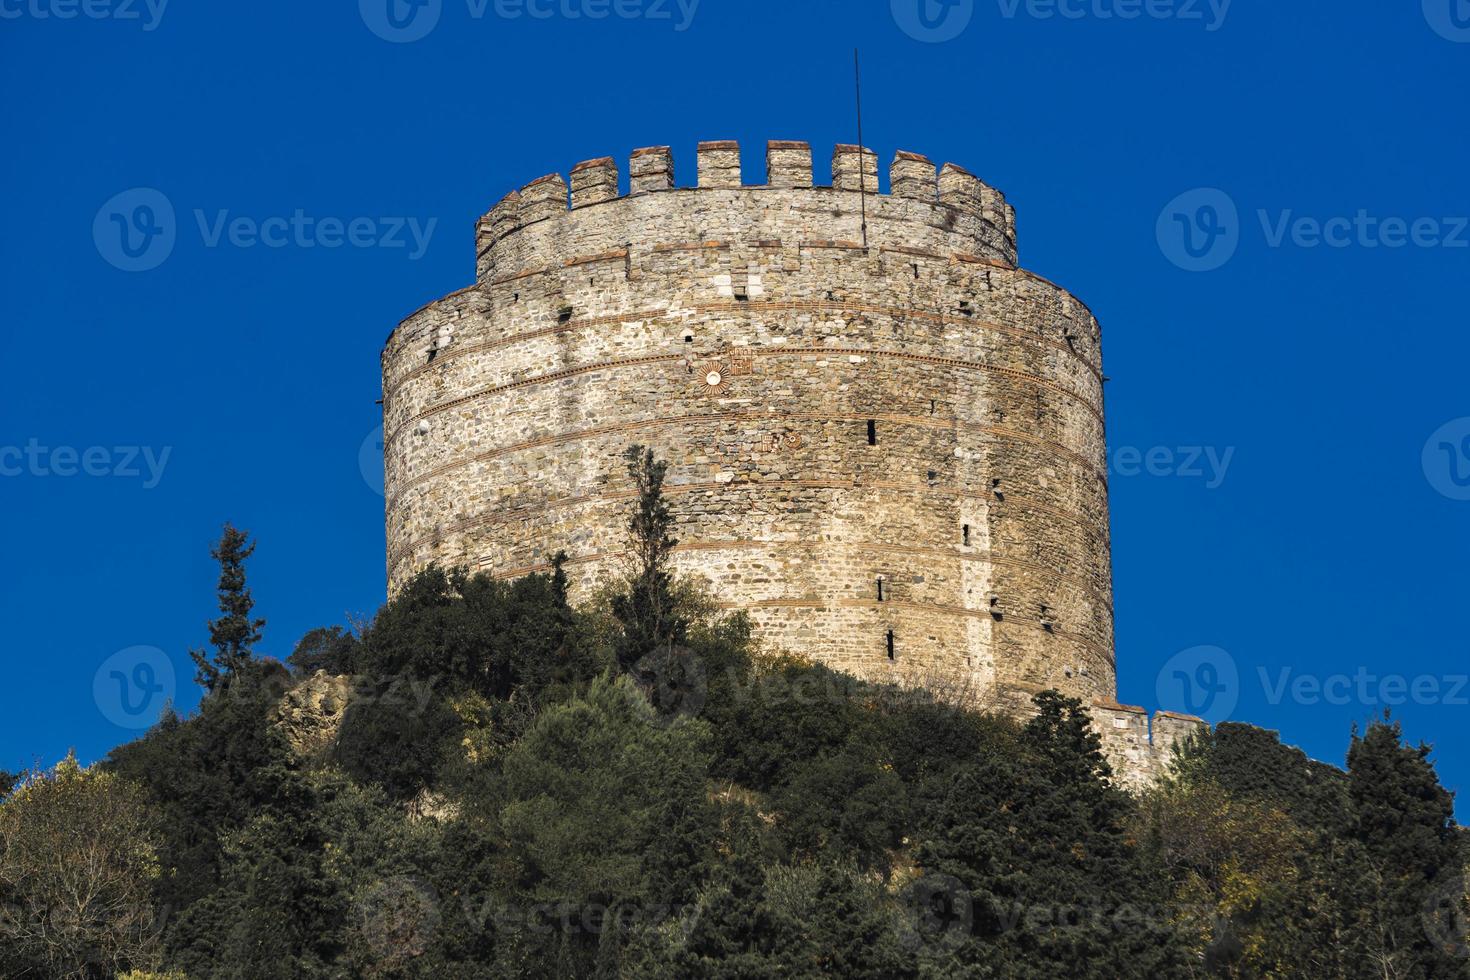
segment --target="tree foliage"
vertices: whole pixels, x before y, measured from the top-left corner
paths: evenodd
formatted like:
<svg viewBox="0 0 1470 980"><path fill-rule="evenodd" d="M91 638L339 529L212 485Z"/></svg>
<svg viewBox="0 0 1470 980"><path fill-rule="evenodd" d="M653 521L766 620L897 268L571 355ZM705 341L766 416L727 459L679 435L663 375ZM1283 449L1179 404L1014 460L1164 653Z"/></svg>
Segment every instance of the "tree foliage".
<svg viewBox="0 0 1470 980"><path fill-rule="evenodd" d="M201 650L190 653L198 669L198 682L210 691L221 685L227 683L247 665L253 655L253 646L260 641L265 619L251 619L254 601L246 582L245 562L254 552L255 546L249 539L249 534L226 523L219 541L210 554L220 565L220 575L217 587L221 616L208 624L210 641L214 648L213 657Z"/></svg>
<svg viewBox="0 0 1470 980"><path fill-rule="evenodd" d="M721 617L695 585L672 574L673 522L662 493L667 466L637 446L627 457L637 495L629 522L630 572L601 605L573 608L565 566L508 582L458 569L425 569L360 629L320 628L300 640L287 667L253 656L259 633L243 571L253 546L230 528L219 545L221 610L200 675L208 693L190 717L169 713L141 739L114 751L103 768L28 779L0 805L0 903L60 915L47 878L71 872L64 843L85 839L112 872L102 893L160 914L73 912L72 946L51 953L28 938L0 952L4 976L100 976L112 968L210 978L819 978L1396 977L1467 977L1466 843L1425 747L1410 747L1389 719L1352 736L1343 770L1312 761L1268 732L1228 722L1183 745L1166 780L1137 798L1116 785L1082 704L1051 691L1037 695L1025 720L983 714L952 693L880 685L756 644L743 616ZM298 735L305 724L322 726L309 752ZM161 938L136 931L143 917L163 924Z"/></svg>
<svg viewBox="0 0 1470 980"><path fill-rule="evenodd" d="M157 852L161 834L160 821L139 787L111 773L81 767L71 754L50 772L32 772L0 806L0 916L0 975L11 977L107 978L123 970L151 968L160 961L159 912L153 887L161 872Z"/></svg>

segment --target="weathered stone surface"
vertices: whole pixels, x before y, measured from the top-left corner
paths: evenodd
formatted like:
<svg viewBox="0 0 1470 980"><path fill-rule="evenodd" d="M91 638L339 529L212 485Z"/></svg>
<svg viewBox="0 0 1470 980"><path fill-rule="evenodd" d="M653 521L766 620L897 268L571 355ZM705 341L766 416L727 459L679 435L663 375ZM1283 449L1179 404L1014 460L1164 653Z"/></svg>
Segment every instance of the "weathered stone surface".
<svg viewBox="0 0 1470 980"><path fill-rule="evenodd" d="M1000 194L963 169L902 153L890 172L896 193L878 194L876 155L843 146L834 156L834 187L812 187L808 146L775 142L768 147L768 186L738 186L738 148L706 143L699 154L699 188L672 189L674 162L666 146L636 151L630 165L633 194L555 213L539 183L522 190L518 226L509 226L502 204L482 223L476 284L411 314L392 334L383 353L388 556L391 589L431 562L468 565L505 578L544 568L564 548L579 596L616 571L631 490L620 454L631 443L647 444L671 463L667 494L678 524L680 571L704 579L726 605L748 611L765 641L877 680L944 676L1022 711L1028 694L1052 687L1090 702L1116 698L1099 327L1084 305L1058 286L1018 268L1013 213ZM868 250L862 248L858 160L867 173ZM540 220L526 223L527 197Z"/></svg>
<svg viewBox="0 0 1470 980"><path fill-rule="evenodd" d="M1114 771L1116 781L1131 790L1143 789L1166 773L1176 744L1195 732L1208 729L1206 721L1194 716L1159 710L1154 715L1151 729L1147 714L1142 707L1119 704L1113 701L1099 700L1090 707L1093 726L1100 736L1103 751Z"/></svg>
<svg viewBox="0 0 1470 980"><path fill-rule="evenodd" d="M286 691L277 707L275 721L298 757L305 758L320 756L335 744L343 717L350 702L352 689L352 678L346 675L336 676L319 671Z"/></svg>

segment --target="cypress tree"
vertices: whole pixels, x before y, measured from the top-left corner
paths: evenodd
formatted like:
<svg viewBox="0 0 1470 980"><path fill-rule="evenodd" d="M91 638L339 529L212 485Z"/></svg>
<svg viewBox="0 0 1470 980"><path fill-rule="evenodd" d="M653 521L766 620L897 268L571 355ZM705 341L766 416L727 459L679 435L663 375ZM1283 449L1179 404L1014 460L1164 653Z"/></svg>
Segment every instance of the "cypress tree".
<svg viewBox="0 0 1470 980"><path fill-rule="evenodd" d="M678 612L668 559L678 540L672 536L673 520L663 494L663 484L668 468L667 461L656 460L652 450L635 444L624 453L629 473L637 490L637 502L628 524L628 542L632 565L626 592L612 599L612 612L622 625L624 634L618 649L619 664L626 670L651 651L683 642L688 624Z"/></svg>
<svg viewBox="0 0 1470 980"><path fill-rule="evenodd" d="M253 647L260 639L265 620L251 618L254 601L246 583L245 562L254 552L255 544L249 541L249 533L235 528L227 523L218 544L210 552L220 567L218 590L221 617L208 623L211 644L216 648L213 659L203 650L190 651L198 670L195 680L211 692L231 679L250 663L253 655Z"/></svg>

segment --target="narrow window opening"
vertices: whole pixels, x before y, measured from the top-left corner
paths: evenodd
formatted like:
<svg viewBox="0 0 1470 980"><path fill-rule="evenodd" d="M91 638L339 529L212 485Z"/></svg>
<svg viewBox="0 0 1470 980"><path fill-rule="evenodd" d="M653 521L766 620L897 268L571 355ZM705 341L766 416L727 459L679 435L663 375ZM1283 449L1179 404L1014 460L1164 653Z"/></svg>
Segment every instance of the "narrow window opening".
<svg viewBox="0 0 1470 980"><path fill-rule="evenodd" d="M558 322L562 324L568 323L572 319L573 311L572 307L564 307L559 311L558 318Z"/></svg>
<svg viewBox="0 0 1470 980"><path fill-rule="evenodd" d="M1001 489L1001 480L997 478L991 480L992 491L996 499L1003 502L1005 498L1004 493Z"/></svg>
<svg viewBox="0 0 1470 980"><path fill-rule="evenodd" d="M962 541L965 546L969 546L971 542L970 525L964 524L962 527Z"/></svg>
<svg viewBox="0 0 1470 980"><path fill-rule="evenodd" d="M931 415L936 413L937 409L937 401L931 398L930 405Z"/></svg>
<svg viewBox="0 0 1470 980"><path fill-rule="evenodd" d="M884 584L884 580L882 576L878 576L876 580L877 594L877 601L881 602L885 601Z"/></svg>
<svg viewBox="0 0 1470 980"><path fill-rule="evenodd" d="M913 275L916 280L920 278L920 272L919 267L917 263L912 263Z"/></svg>
<svg viewBox="0 0 1470 980"><path fill-rule="evenodd" d="M894 631L890 629L886 634L886 642L887 656L890 661L895 661L895 638Z"/></svg>
<svg viewBox="0 0 1470 980"><path fill-rule="evenodd" d="M876 432L876 421L870 418L867 422L867 439L868 445L876 445L877 441Z"/></svg>
<svg viewBox="0 0 1470 980"><path fill-rule="evenodd" d="M433 363L437 356L438 352L437 346L429 348L427 363Z"/></svg>

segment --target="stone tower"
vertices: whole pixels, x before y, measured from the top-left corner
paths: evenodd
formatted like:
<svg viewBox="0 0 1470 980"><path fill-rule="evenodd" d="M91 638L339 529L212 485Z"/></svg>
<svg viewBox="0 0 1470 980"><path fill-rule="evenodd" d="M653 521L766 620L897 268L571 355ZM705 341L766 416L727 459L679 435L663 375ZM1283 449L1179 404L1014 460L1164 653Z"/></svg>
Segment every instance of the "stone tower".
<svg viewBox="0 0 1470 980"><path fill-rule="evenodd" d="M477 224L477 282L412 314L392 333L382 354L389 588L395 589L428 563L461 564L507 578L546 568L558 549L583 593L619 570L631 490L621 453L640 442L671 463L666 493L678 523L677 567L705 581L722 604L748 612L763 640L876 680L956 680L1009 705L1045 688L1111 704L1115 683L1100 335L1092 313L1065 290L1017 266L1015 213L1002 194L962 168L901 151L880 194L876 155L851 145L835 148L831 186L814 186L811 147L794 141L768 144L764 184L745 184L736 143L700 144L696 187L679 187L667 146L634 151L627 195L610 157L577 164L569 179L549 174L508 195Z"/></svg>

